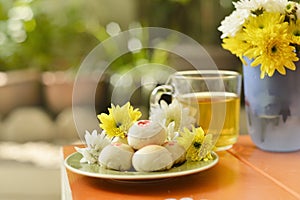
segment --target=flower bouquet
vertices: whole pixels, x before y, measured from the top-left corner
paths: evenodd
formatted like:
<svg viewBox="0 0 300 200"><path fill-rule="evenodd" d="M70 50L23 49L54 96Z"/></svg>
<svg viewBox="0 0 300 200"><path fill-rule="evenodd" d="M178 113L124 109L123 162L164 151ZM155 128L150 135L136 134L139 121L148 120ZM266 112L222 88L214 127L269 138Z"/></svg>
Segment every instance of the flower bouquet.
<svg viewBox="0 0 300 200"><path fill-rule="evenodd" d="M257 146L265 150L276 151L291 151L300 149L300 136L299 132L300 124L300 107L298 102L300 101L300 73L298 65L300 45L300 5L296 2L285 0L241 0L234 3L235 10L221 22L221 26L217 29L222 32L221 38L223 42L222 45L224 49L228 50L239 58L243 65L245 103L247 114L249 133Z"/></svg>
<svg viewBox="0 0 300 200"><path fill-rule="evenodd" d="M245 63L244 57L254 60L251 64L252 67L260 66L261 74L261 78L264 78L266 74L271 77L274 73L276 71L284 75L286 74L286 68L295 71L296 67L294 62L299 60L297 54L299 50L300 40L300 6L298 3L286 0L243 0L233 3L236 9L221 22L221 26L218 28L222 33L221 37L223 40L223 48L230 51L241 59Z"/></svg>
<svg viewBox="0 0 300 200"><path fill-rule="evenodd" d="M178 166L185 162L209 161L213 159L212 153L213 143L211 134L205 134L201 127L195 127L192 125L196 120L190 116L190 112L188 108L184 108L178 101L174 100L170 105L161 100L161 104L154 107L151 110L149 119L145 120L140 120L141 116L141 112L131 106L129 102L122 106L112 106L108 109L108 113L102 113L98 116L100 127L104 130L99 134L95 129L91 134L86 130L85 138L87 146L83 148L75 148L82 156L81 162L91 164L96 164L106 169L122 171L153 172L167 170L174 166Z"/></svg>

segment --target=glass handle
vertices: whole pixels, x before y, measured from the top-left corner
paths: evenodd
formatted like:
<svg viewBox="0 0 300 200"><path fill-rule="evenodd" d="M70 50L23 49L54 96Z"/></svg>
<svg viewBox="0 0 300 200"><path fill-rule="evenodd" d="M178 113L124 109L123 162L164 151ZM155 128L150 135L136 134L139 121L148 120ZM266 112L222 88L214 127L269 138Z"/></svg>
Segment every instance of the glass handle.
<svg viewBox="0 0 300 200"><path fill-rule="evenodd" d="M164 96L164 95L171 96L172 98L173 92L173 87L169 85L162 85L157 87L155 87L150 96L150 107L157 105ZM168 103L170 103L169 101Z"/></svg>

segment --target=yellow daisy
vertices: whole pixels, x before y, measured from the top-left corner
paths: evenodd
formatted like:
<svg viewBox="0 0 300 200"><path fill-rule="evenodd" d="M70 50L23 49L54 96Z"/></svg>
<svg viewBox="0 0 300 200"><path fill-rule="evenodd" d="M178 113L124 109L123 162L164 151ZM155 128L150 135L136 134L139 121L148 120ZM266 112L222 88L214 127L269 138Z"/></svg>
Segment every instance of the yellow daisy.
<svg viewBox="0 0 300 200"><path fill-rule="evenodd" d="M244 55L255 60L250 65L254 67L260 65L261 73L261 78L264 78L265 74L272 76L276 69L280 74L285 74L286 72L285 68L295 70L295 66L294 61L298 60L297 56L295 52L295 47L290 46L290 37L287 31L288 29L288 23L284 21L284 17L277 13L265 13L257 17L252 17L245 25L244 31L248 33L248 38L253 46L253 47L244 53Z"/></svg>
<svg viewBox="0 0 300 200"><path fill-rule="evenodd" d="M193 128L193 130L192 131L195 136L194 139L191 144L187 151L186 158L189 161L200 161L200 156L199 158L200 150L201 146L204 139L204 133L203 129L199 127L200 128Z"/></svg>
<svg viewBox="0 0 300 200"><path fill-rule="evenodd" d="M295 44L300 45L300 20L297 20L294 24L293 22L291 23L290 24L289 29L289 33L291 33L291 43Z"/></svg>
<svg viewBox="0 0 300 200"><path fill-rule="evenodd" d="M184 127L183 129L184 130L180 132L180 136L175 139L178 141L178 145L179 144L187 150L191 145L195 137L195 133L190 131L188 128Z"/></svg>
<svg viewBox="0 0 300 200"><path fill-rule="evenodd" d="M291 70L295 70L296 68L294 62L299 60L295 52L295 47L291 46L289 46L289 42L287 39L280 37L274 38L269 38L269 40L264 42L260 48L262 52L261 55L254 59L254 60L251 65L254 66L261 65L261 78L265 78L264 77L266 73L270 78L274 73L276 69L280 74L281 74L285 75L286 73L285 67Z"/></svg>
<svg viewBox="0 0 300 200"><path fill-rule="evenodd" d="M230 51L235 55L240 58L241 61L244 62L243 57L245 52L251 48L252 47L251 43L250 43L246 40L247 36L244 32L239 32L233 37L224 38L223 41L222 47Z"/></svg>
<svg viewBox="0 0 300 200"><path fill-rule="evenodd" d="M260 47L262 46L260 42L265 42L265 34L273 34L271 37L275 34L279 35L284 34L286 34L288 26L288 23L284 22L284 16L279 13L270 13L266 12L258 16L251 16L247 22L245 23L243 31L245 32L245 36L244 37L247 42L251 44L251 48L244 52L244 56L246 56L251 59L256 58L256 57L261 55L262 51Z"/></svg>
<svg viewBox="0 0 300 200"><path fill-rule="evenodd" d="M197 128L193 127L191 131L185 127L181 133L180 131L180 135L177 139L178 143L186 149L187 149L186 159L189 161L197 161L204 160L204 161L212 159L212 158L211 154L210 154L213 147L212 140L212 135L210 134L206 135L201 127L197 127Z"/></svg>
<svg viewBox="0 0 300 200"><path fill-rule="evenodd" d="M262 31L271 27L277 26L278 25L285 24L286 27L284 28L287 28L288 23L283 20L285 20L285 16L279 13L270 12L266 12L258 16L250 16L249 18L244 25L244 29L243 29L248 35L253 34L257 36L260 30Z"/></svg>
<svg viewBox="0 0 300 200"><path fill-rule="evenodd" d="M117 105L118 106L111 105L111 108L108 109L109 113L110 114L103 113L97 116L100 121L100 126L106 133L109 137L118 137L125 138L129 129L133 124L135 122L141 117L141 113L138 109L134 109L130 104L129 101L128 103L124 105L121 107Z"/></svg>

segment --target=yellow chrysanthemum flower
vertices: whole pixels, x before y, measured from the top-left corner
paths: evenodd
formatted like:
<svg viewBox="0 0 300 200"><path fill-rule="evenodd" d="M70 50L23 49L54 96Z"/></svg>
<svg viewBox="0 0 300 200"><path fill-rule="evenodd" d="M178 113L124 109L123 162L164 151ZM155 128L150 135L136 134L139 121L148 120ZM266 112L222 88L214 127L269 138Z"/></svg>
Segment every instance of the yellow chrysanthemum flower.
<svg viewBox="0 0 300 200"><path fill-rule="evenodd" d="M204 133L202 129L198 131L197 132L191 146L190 147L187 151L186 158L187 160L194 161L199 161L200 159L199 155L200 151L200 148L204 138ZM195 131L194 129L193 131Z"/></svg>
<svg viewBox="0 0 300 200"><path fill-rule="evenodd" d="M117 105L118 106L111 105L111 108L108 109L109 113L110 114L103 113L97 116L100 121L100 126L106 133L109 137L118 137L125 138L129 128L133 125L133 123L137 121L141 116L141 112L137 109L135 109L131 106L129 102L128 103L124 105L121 107Z"/></svg>
<svg viewBox="0 0 300 200"><path fill-rule="evenodd" d="M180 132L180 137L177 137L176 140L178 141L178 145L179 144L187 150L191 145L194 140L195 136L195 133L190 131L188 128L184 127L183 129L184 130Z"/></svg>
<svg viewBox="0 0 300 200"><path fill-rule="evenodd" d="M291 33L291 43L295 44L300 45L300 19L298 20L294 23L295 22L290 23L289 29L289 33Z"/></svg>
<svg viewBox="0 0 300 200"><path fill-rule="evenodd" d="M222 47L230 51L235 55L240 58L241 61L244 62L243 57L245 52L251 48L251 43L248 42L246 38L247 38L247 35L243 32L239 32L233 37L224 38L223 41Z"/></svg>
<svg viewBox="0 0 300 200"><path fill-rule="evenodd" d="M252 60L251 67L260 66L261 78L264 78L266 74L271 77L277 70L281 75L286 75L286 69L295 70L296 68L295 62L299 60L298 56L300 55L300 25L299 8L300 4L294 1L282 0L284 1L258 1L240 0L234 4L236 9L221 22L221 26L217 29L222 32L221 38L223 42L222 46L241 59L244 65L245 63L244 58L246 57Z"/></svg>
<svg viewBox="0 0 300 200"><path fill-rule="evenodd" d="M248 34L250 35L253 34L257 36L259 32L275 26L281 26L282 24L286 26L283 28L287 28L288 24L288 23L283 20L285 20L285 16L279 13L269 12L264 12L264 13L258 16L250 16L249 18L244 25L244 31Z"/></svg>
<svg viewBox="0 0 300 200"><path fill-rule="evenodd" d="M251 59L256 58L256 57L261 55L262 51L261 48L263 45L262 46L262 42L267 42L266 39L268 40L270 38L266 38L265 35L270 35L271 38L282 34L286 36L288 25L288 23L284 22L284 16L279 13L270 13L266 12L258 16L251 16L247 22L245 23L243 31L245 32L245 40L249 43L251 43L252 47L246 51L244 52L244 56L246 56Z"/></svg>
<svg viewBox="0 0 300 200"><path fill-rule="evenodd" d="M284 21L284 16L278 13L265 13L259 16L250 18L248 22L245 25L244 31L248 34L248 38L252 45L252 48L246 51L244 55L255 60L250 65L254 67L260 65L261 73L261 78L264 78L265 74L272 76L276 70L282 74L286 74L285 68L293 70L296 68L294 62L298 60L298 58L295 52L295 47L290 45L290 36L288 33L288 23Z"/></svg>
<svg viewBox="0 0 300 200"><path fill-rule="evenodd" d="M295 47L291 46L289 46L289 41L283 38L279 37L277 38L270 38L270 40L265 42L264 43L261 48L262 54L256 58L254 60L251 65L252 66L256 66L261 65L260 70L261 68L261 78L265 78L264 77L266 73L270 78L274 73L276 69L280 74L281 74L285 75L286 73L285 67L291 70L295 70L296 68L295 63L293 62L298 61L298 58L295 52Z"/></svg>
<svg viewBox="0 0 300 200"><path fill-rule="evenodd" d="M191 131L189 129L185 128L184 128L182 132L180 132L180 137L177 138L178 143L186 149L187 149L186 159L189 161L197 161L204 160L204 161L212 159L211 152L211 151L213 147L212 139L212 135L210 134L206 135L201 127L197 127L197 128L193 127Z"/></svg>

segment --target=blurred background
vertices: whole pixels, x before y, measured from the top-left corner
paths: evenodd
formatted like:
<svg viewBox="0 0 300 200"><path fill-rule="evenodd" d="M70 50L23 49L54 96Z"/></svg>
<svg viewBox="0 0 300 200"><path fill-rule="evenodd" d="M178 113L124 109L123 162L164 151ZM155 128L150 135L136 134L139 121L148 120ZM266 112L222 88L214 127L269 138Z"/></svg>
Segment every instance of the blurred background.
<svg viewBox="0 0 300 200"><path fill-rule="evenodd" d="M93 0L0 0L0 178L0 199L60 199L61 194L60 171L61 159L60 146L80 142L74 123L72 113L72 91L76 73L85 57L100 43L108 38L128 29L140 27L162 27L180 31L197 41L207 50L219 69L227 69L241 72L241 64L237 58L221 48L220 32L216 31L222 19L233 10L232 0ZM110 97L117 79L135 66L145 63L157 63L171 66L178 70L190 69L192 66L180 58L160 50L155 50L150 53L145 50L129 52L114 61L106 72L105 77L98 82L95 104L97 112L104 112L110 104ZM134 107L138 107L146 114L148 110L148 96L153 88L138 88L131 100ZM126 87L132 87L143 80L144 75L137 74L128 83ZM185 47L193 59L201 63L201 59L192 47ZM91 116L87 113L82 113L88 125ZM161 84L166 81L166 77L162 77L156 84ZM242 128L241 132L246 131Z"/></svg>

